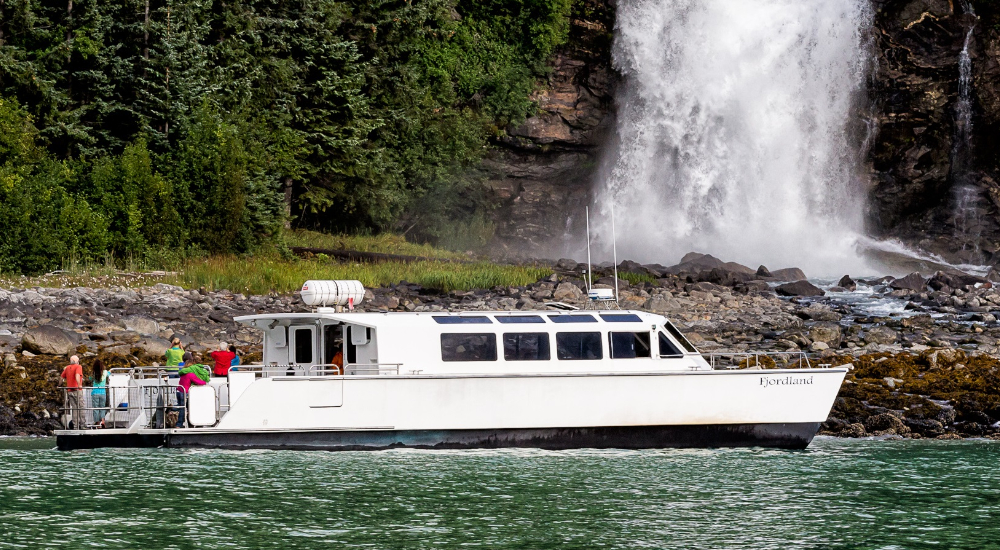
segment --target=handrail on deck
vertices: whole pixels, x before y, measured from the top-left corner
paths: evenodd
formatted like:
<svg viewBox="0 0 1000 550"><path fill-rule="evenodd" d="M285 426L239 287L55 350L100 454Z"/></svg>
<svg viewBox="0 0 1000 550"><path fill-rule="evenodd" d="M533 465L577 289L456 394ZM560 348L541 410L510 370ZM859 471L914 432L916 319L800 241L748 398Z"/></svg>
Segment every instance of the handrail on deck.
<svg viewBox="0 0 1000 550"><path fill-rule="evenodd" d="M403 363L347 363L344 368L345 375L398 375Z"/></svg>
<svg viewBox="0 0 1000 550"><path fill-rule="evenodd" d="M739 369L800 368L814 368L810 363L807 353L802 351L790 351L784 352L768 351L766 352L731 352L709 353L706 358L713 370L728 369L732 370Z"/></svg>

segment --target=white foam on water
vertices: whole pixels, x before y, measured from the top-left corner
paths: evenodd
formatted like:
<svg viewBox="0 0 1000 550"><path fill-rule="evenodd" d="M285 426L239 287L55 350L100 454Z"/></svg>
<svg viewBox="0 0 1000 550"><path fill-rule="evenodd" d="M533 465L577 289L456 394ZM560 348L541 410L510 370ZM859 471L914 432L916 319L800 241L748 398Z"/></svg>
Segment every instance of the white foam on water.
<svg viewBox="0 0 1000 550"><path fill-rule="evenodd" d="M812 276L873 272L859 252L858 241L863 232L865 188L859 169L862 140L851 136L850 125L863 90L869 62L865 37L873 16L868 0L826 0L820 3L797 0L620 0L612 59L625 78L619 95L617 128L595 192L595 232L610 257L610 208L617 210L618 257L645 262L673 263L692 249L750 265L799 266Z"/></svg>

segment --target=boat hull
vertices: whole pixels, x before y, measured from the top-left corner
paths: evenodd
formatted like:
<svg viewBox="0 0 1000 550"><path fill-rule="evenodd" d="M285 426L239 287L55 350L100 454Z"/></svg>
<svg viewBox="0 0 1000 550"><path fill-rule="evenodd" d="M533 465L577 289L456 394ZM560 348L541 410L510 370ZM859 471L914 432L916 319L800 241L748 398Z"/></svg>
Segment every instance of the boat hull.
<svg viewBox="0 0 1000 550"><path fill-rule="evenodd" d="M808 446L819 428L819 422L786 423L597 427L467 430L360 430L243 432L169 431L157 433L58 435L57 440L58 449L67 450L106 447L146 447L354 451L399 448L437 449L536 448L554 450L591 448L598 449L707 448L730 447L766 447L792 449L802 449Z"/></svg>

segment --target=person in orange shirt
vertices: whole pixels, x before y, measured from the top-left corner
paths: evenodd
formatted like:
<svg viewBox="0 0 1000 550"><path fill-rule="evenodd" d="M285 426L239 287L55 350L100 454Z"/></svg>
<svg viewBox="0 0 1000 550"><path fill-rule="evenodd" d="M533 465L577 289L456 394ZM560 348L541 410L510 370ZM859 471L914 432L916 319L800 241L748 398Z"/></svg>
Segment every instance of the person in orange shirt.
<svg viewBox="0 0 1000 550"><path fill-rule="evenodd" d="M334 355L331 361L331 365L335 365L337 367L331 370L339 371L335 374L344 374L344 361L342 348L338 346Z"/></svg>
<svg viewBox="0 0 1000 550"><path fill-rule="evenodd" d="M85 429L85 424L81 399L83 383L82 368L78 356L74 355L70 357L70 364L65 367L61 374L61 378L65 380L66 392L66 399L65 406L70 417L67 428L72 429Z"/></svg>

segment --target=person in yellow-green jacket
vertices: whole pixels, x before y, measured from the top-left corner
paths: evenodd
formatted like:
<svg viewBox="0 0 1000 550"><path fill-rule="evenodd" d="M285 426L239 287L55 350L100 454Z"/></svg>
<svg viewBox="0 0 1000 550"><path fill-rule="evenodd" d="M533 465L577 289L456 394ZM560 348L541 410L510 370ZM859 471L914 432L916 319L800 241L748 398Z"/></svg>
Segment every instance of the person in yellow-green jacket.
<svg viewBox="0 0 1000 550"><path fill-rule="evenodd" d="M165 369L167 372L169 378L178 378L178 373L179 365L183 362L184 350L180 340L181 339L174 337L171 343L172 347L163 352L166 359Z"/></svg>

